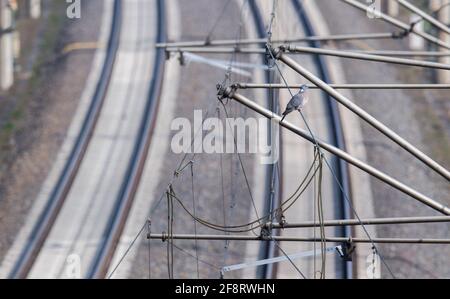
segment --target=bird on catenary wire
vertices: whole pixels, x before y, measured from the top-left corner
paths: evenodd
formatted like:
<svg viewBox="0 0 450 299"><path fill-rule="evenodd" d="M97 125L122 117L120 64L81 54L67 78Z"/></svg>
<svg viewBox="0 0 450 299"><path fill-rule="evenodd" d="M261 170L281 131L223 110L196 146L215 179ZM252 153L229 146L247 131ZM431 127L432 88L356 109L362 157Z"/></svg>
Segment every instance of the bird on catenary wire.
<svg viewBox="0 0 450 299"><path fill-rule="evenodd" d="M281 122L283 122L283 121L287 115L294 111L301 111L307 103L308 101L307 90L308 92L308 86L306 85L302 85L299 92L291 98L291 99L287 105L286 110L283 112Z"/></svg>

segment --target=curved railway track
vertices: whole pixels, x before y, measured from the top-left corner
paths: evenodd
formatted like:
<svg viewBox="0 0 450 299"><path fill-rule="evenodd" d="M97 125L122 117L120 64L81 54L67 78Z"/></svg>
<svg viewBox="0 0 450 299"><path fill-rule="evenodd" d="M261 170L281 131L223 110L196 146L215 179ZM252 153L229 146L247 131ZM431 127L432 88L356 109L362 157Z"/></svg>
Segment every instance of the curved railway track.
<svg viewBox="0 0 450 299"><path fill-rule="evenodd" d="M122 0L115 0L114 4L111 29L107 47L107 51L99 82L97 84L94 95L83 123L82 127L62 172L43 211L34 227L30 236L29 241L21 253L18 261L15 265L9 278L26 278L55 221L63 205L81 164L101 111L112 73L119 42L121 23L121 16Z"/></svg>
<svg viewBox="0 0 450 299"><path fill-rule="evenodd" d="M328 124L329 129L333 138L332 144L340 148L345 150L345 142L341 123L341 119L337 103L328 95L323 92L323 95L326 105ZM310 18L306 13L302 3L298 0L291 0L299 21L308 36L316 36ZM350 184L347 166L341 159L333 158L332 163L344 192L349 195L350 193ZM346 219L350 218L350 210L344 194L336 183L334 189L336 204L339 208L338 215L340 219ZM271 196L278 193L280 188L282 179L275 170L275 166L269 169L266 186L270 186L265 192ZM265 25L255 0L249 0L249 2L260 39L267 36ZM319 73L319 77L327 83L331 83L328 67L323 58L319 55L315 55L313 59ZM260 254L260 258L263 259L275 257L278 253L273 242L267 242L261 244ZM277 267L273 265L267 265L260 268L257 273L257 278L276 278L277 274ZM353 264L342 260L337 267L342 269L342 278L351 279L353 276L352 272ZM269 98L273 100L269 102L269 107L275 112L279 111L279 105L275 105L274 95L269 95ZM351 232L349 227L342 227L337 233L343 236L350 236ZM277 203L271 199L272 207L268 201L265 206L265 212L269 213L271 209L276 207ZM308 41L310 47L320 47L320 43L316 41ZM272 191L270 188L272 181L278 189ZM266 82L270 81L270 75L266 73ZM279 152L283 152L280 147ZM269 196L264 197L269 199Z"/></svg>
<svg viewBox="0 0 450 299"><path fill-rule="evenodd" d="M113 6L112 25L104 65L102 66L101 75L81 130L65 166L42 214L33 229L32 233L11 274L10 278L26 278L30 273L52 230L58 217L62 218L61 211L77 176L95 128L107 93L114 94L114 92L108 91L113 74L113 69L120 66L115 66L116 56L120 55L121 69L125 70L124 66L127 58L139 55L129 53L126 44L122 45L123 51L119 52L120 37L123 24L123 12L124 0L115 0ZM146 76L150 79L148 93L144 102L142 116L139 123L129 159L117 195L110 210L106 209L107 216L104 230L98 241L94 242L96 250L87 267L86 278L105 278L108 268L120 237L138 185L145 162L155 121L155 115L158 105L158 98L161 90L164 67L164 54L163 50L157 50L155 54L151 75ZM156 6L157 25L156 42L165 42L165 7L164 0L155 0ZM91 245L79 245L91 241L80 239L81 230L79 229L71 246L72 250L78 247L85 255ZM139 51L140 58L145 52L147 40L137 41L135 48ZM115 78L115 84L121 83L120 76ZM135 92L139 92L135 85L129 85L128 89L135 88ZM127 3L138 9L137 3ZM134 63L138 61L138 57L134 57ZM136 34L132 39L140 38ZM91 202L98 198L92 197ZM138 26L138 22L131 25ZM89 207L95 204L90 202ZM62 270L58 271L60 277ZM129 91L123 95L128 95ZM88 232L91 236L93 232Z"/></svg>
<svg viewBox="0 0 450 299"><path fill-rule="evenodd" d="M134 148L132 158L129 165L117 199L115 205L113 212L107 227L104 233L105 238L100 247L89 275L90 278L105 278L116 247L118 243L134 198L144 167L150 143L155 120L155 113L156 113L164 75L165 53L163 49L159 48L156 52L156 56L152 76L152 80L145 109L144 117L139 130L139 138L137 138ZM158 19L157 26L158 30L156 43L161 43L166 41L166 13L164 0L157 0L157 13Z"/></svg>

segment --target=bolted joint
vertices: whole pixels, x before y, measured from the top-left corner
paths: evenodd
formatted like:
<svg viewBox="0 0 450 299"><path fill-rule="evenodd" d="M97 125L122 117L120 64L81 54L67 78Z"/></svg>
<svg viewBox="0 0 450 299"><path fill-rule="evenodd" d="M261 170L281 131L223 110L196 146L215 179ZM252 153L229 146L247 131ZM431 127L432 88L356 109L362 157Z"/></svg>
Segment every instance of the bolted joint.
<svg viewBox="0 0 450 299"><path fill-rule="evenodd" d="M225 86L221 84L217 84L216 87L218 92L217 95L219 100L227 99L228 98L232 98L232 97L236 90L236 86L234 85L229 86Z"/></svg>
<svg viewBox="0 0 450 299"><path fill-rule="evenodd" d="M286 52L287 51L289 46L282 45L277 48L271 47L270 46L269 51L271 51L271 55L276 59L279 60L282 54Z"/></svg>

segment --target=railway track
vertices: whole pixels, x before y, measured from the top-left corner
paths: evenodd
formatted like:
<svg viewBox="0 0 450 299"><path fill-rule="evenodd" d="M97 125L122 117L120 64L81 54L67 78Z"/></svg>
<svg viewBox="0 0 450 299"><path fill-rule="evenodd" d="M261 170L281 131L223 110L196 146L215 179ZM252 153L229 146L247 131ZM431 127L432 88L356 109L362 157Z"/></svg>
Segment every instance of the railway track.
<svg viewBox="0 0 450 299"><path fill-rule="evenodd" d="M337 103L325 93L323 95L327 113L328 127L332 137L332 144L340 148L345 150L345 144L340 115ZM344 161L333 157L332 164L338 177L339 182L346 194L350 194L350 184L347 167ZM295 10L300 24L302 25L307 36L316 36L310 19L306 13L302 3L298 0L291 0L293 6ZM337 212L339 219L345 219L350 218L350 210L344 194L335 182L334 190L336 201L336 206L340 208ZM267 198L281 192L282 179L275 170L275 166L268 170L268 176L266 186L277 186L274 190L269 188L266 190ZM265 25L258 7L254 0L249 2L253 16L258 32L259 38L265 38L267 34ZM331 83L329 72L327 65L321 56L315 55L313 59L321 79L326 82ZM261 244L260 255L260 259L272 258L280 254L272 241ZM269 279L277 277L277 267L271 264L260 267L257 273L257 278L265 278ZM353 267L351 263L340 260L336 268L341 269L341 278L350 279L353 277L352 271ZM269 94L269 107L275 112L279 112L278 100L274 94ZM269 213L271 209L276 208L278 203L274 200L270 200L271 205L267 201L265 209L265 213ZM351 232L349 227L343 227L336 233L343 236L350 236ZM320 43L315 41L308 42L310 47L320 47ZM269 74L266 74L266 82L270 80ZM281 154L282 150L280 147L279 151Z"/></svg>
<svg viewBox="0 0 450 299"><path fill-rule="evenodd" d="M30 242L26 244L10 276L11 278L46 277L45 271L48 267L52 277L64 277L65 260L70 252L80 252L83 258L83 278L104 278L124 225L139 182L149 146L162 82L164 67L164 53L160 50L155 52L152 68L144 69L152 64L147 54L153 46L153 40L147 40L153 28L157 28L156 42L165 41L165 8L163 0L155 0L157 21L155 26L143 26L140 22L151 19L147 10L149 2L136 2L124 0L115 0L113 6L112 25L105 60L95 92L78 138L61 175L52 193L29 238ZM113 106L128 100L130 108L123 109L122 119L118 116L116 130L110 139L114 139L116 145L107 143L103 139L110 141L101 134L94 142L92 138L95 130L111 131L112 124L107 121L99 122L100 112L107 114ZM100 180L94 186L84 176L92 158L86 153L89 149L91 155L96 144L106 148L106 156L101 173L96 173L96 167L92 171L92 180ZM74 194L86 194L83 183L91 184L92 194L86 195L86 203L77 203L82 199ZM142 117L136 116L137 120L126 123L122 120L132 111L138 111ZM63 228L70 220L64 221L72 212L79 226L72 229L70 224ZM106 187L106 192L101 189L107 179L111 182L121 182L116 186ZM136 52L129 52L131 41L134 42ZM119 90L126 80L127 85L123 94ZM127 136L121 136L126 133L134 137L132 145ZM109 161L120 161L120 164L111 167ZM90 228L86 228L84 221L94 225ZM106 97L112 106L104 106ZM113 194L114 201L109 200L108 192ZM56 260L53 264L45 265L50 260ZM110 174L118 172L119 179ZM147 97L140 96L147 90ZM124 24L125 12L128 21ZM122 158L116 154L126 156L130 158ZM68 231L66 240L64 229ZM140 100L131 99L132 95ZM133 30L131 26L136 26L137 30ZM127 77L127 72L134 75ZM130 33L124 34L126 28ZM149 83L148 89L144 88ZM85 169L81 171L83 164ZM147 81L141 82L142 78Z"/></svg>
<svg viewBox="0 0 450 299"><path fill-rule="evenodd" d="M156 51L156 55L152 78L152 83L149 90L148 99L146 104L144 117L139 130L139 137L136 142L133 152L133 158L128 167L124 182L121 187L120 192L115 204L114 210L104 234L106 237L97 254L95 261L89 275L90 278L105 278L123 229L129 212L142 174L150 144L158 103L158 99L160 95L164 74L165 52L161 48ZM156 43L161 43L166 41L166 13L164 0L157 0L157 13L158 19L157 26L158 30Z"/></svg>
<svg viewBox="0 0 450 299"><path fill-rule="evenodd" d="M44 209L33 229L28 242L24 248L17 263L9 277L21 279L26 278L55 221L71 187L87 148L95 127L103 104L110 80L117 51L121 25L121 0L115 0L114 4L112 21L106 56L102 70L100 79L96 87L95 92L80 132L71 153Z"/></svg>

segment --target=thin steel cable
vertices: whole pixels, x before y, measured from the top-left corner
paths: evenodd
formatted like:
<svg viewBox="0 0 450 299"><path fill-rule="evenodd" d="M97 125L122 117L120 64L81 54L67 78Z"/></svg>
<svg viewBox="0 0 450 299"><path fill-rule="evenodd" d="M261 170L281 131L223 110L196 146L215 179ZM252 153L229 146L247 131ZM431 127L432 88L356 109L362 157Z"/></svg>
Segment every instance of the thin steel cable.
<svg viewBox="0 0 450 299"><path fill-rule="evenodd" d="M109 280L114 274L123 261L138 239L139 237L145 229L147 225L147 222L145 222L143 226L141 228L128 247L123 255L122 255L117 264L113 269L108 277Z"/></svg>
<svg viewBox="0 0 450 299"><path fill-rule="evenodd" d="M229 4L230 4L231 0L228 0L223 7L220 14L216 20L212 27L208 33L205 39L205 44L207 45L210 41L211 37L220 21L223 17L226 11Z"/></svg>
<svg viewBox="0 0 450 299"><path fill-rule="evenodd" d="M172 185L177 178L182 174L182 172L188 164L184 166L183 165L190 153L185 153L183 157L179 163L170 181L167 185L167 188ZM135 238L121 257L119 261L108 278L109 278L113 275L129 253L142 232L145 228L146 224L144 225L139 232ZM210 106L207 108L206 115L205 119L204 119L201 127L197 131L194 135L191 141L191 149L195 140L199 134L202 130L204 122L208 117L210 113L211 109L215 102L211 102ZM158 200L149 213L149 217L151 218L160 205L164 198L166 191L161 193L161 194ZM242 13L245 7L249 0L245 0L241 8L241 18L239 31L241 30L243 17ZM191 160L195 161L196 154L194 148L194 153ZM230 62L230 68L232 64L235 54L234 54ZM240 41L240 31L238 35ZM228 70L231 71L231 69Z"/></svg>
<svg viewBox="0 0 450 299"><path fill-rule="evenodd" d="M151 220L148 220L147 225L147 230L148 248L148 271L149 281L151 278L151 237L150 239L151 233Z"/></svg>
<svg viewBox="0 0 450 299"><path fill-rule="evenodd" d="M236 152L239 161L244 177L249 194L251 201L255 214L259 220L259 213L258 213L254 199L251 188L245 168L240 154L238 150L237 141L234 132L232 132L233 139ZM226 121L231 131L233 131L230 123L229 122L229 117L228 112L224 103L222 102L221 101L227 119Z"/></svg>
<svg viewBox="0 0 450 299"><path fill-rule="evenodd" d="M195 198L194 179L194 163L192 160L191 167L191 185L192 193L193 211L193 215L196 216L196 202ZM196 237L195 242L195 249L197 262L196 266L197 274L197 279L200 279L199 266L199 264L198 241ZM197 224L195 220L194 221L194 235L197 236Z"/></svg>
<svg viewBox="0 0 450 299"><path fill-rule="evenodd" d="M203 260L199 259L196 258L196 256L185 250L175 244L173 244L173 247L183 253L195 259L199 262L208 266L215 270L220 270L220 267L217 266ZM169 242L171 241L166 241Z"/></svg>
<svg viewBox="0 0 450 299"><path fill-rule="evenodd" d="M223 160L223 155L219 155L219 164L221 192L222 199L223 219L223 225L227 227L226 214L226 206L225 191L224 176L224 172L223 167L224 169ZM226 264L228 248L228 242L226 239L224 246L224 257L223 262L224 266ZM217 115L218 119L221 119L220 108L221 107L217 107Z"/></svg>
<svg viewBox="0 0 450 299"><path fill-rule="evenodd" d="M322 170L323 162L323 157L321 153L319 153L320 157L319 162L318 187L317 197L318 207L318 212L320 228L321 244L321 260L322 264L321 269L321 279L325 279L326 271L326 247L327 249L326 241L326 237L325 233L323 208L322 193L322 184L323 174Z"/></svg>
<svg viewBox="0 0 450 299"><path fill-rule="evenodd" d="M290 263L300 275L303 279L307 279L306 277L303 273L298 267L292 260L289 256L281 247L277 241L272 240L277 247L287 259Z"/></svg>

